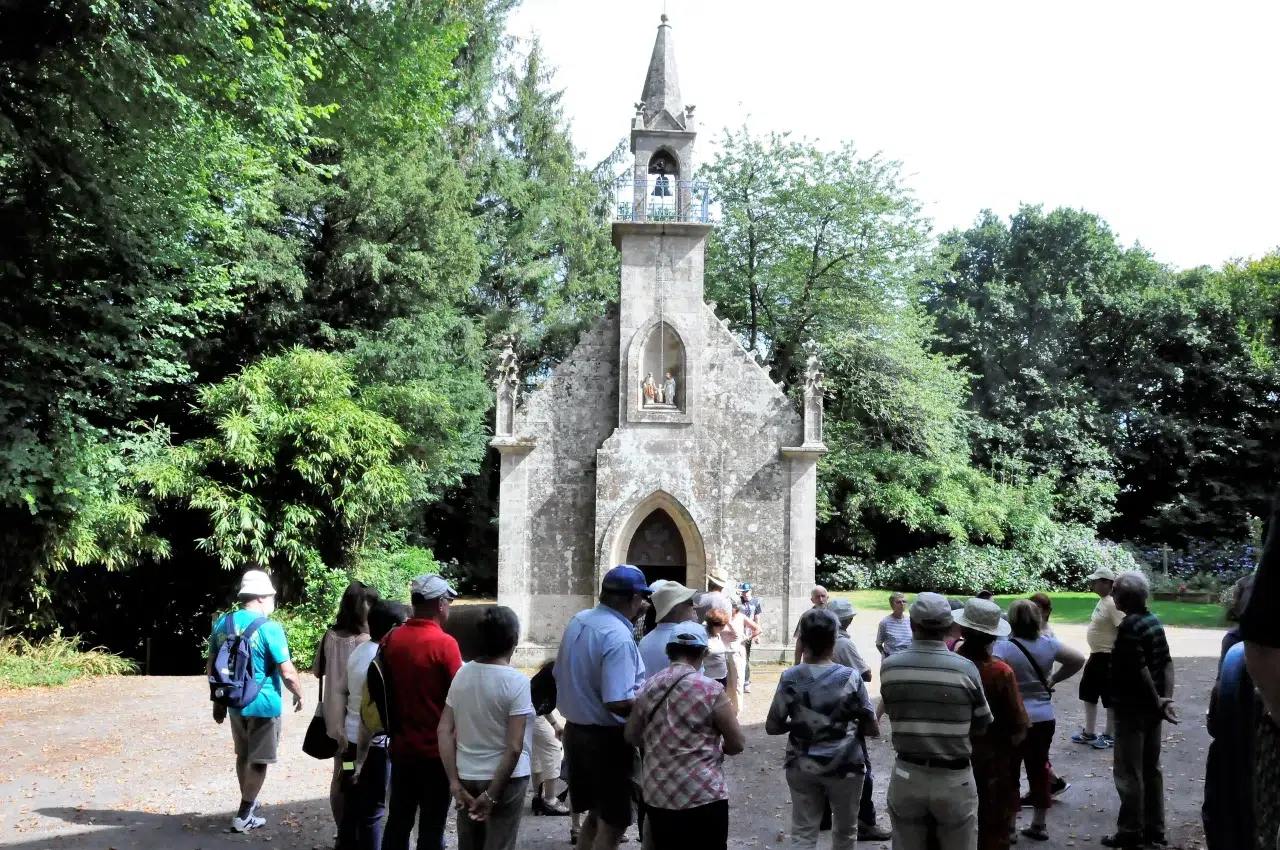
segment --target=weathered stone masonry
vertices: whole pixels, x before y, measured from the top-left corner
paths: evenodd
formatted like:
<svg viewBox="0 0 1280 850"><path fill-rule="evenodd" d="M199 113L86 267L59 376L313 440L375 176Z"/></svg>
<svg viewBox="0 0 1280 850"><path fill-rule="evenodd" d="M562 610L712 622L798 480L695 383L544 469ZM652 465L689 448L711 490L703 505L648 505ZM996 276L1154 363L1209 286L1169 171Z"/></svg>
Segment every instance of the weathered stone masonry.
<svg viewBox="0 0 1280 850"><path fill-rule="evenodd" d="M522 658L532 661L552 653L570 616L591 604L604 571L633 557L651 578L677 578L694 587L703 587L708 569L725 571L736 581L751 581L764 607L761 651L785 649L813 582L817 458L826 451L821 442L821 374L812 357L803 416L702 300L705 245L711 229L690 190L695 133L691 107L681 104L669 27L664 16L632 129L632 148L636 155L634 201L612 228L622 261L619 302L521 406L516 396L513 357L501 365L494 447L501 452L499 603L515 608L523 625ZM660 388L667 372L676 398L647 399L641 385L649 374Z"/></svg>

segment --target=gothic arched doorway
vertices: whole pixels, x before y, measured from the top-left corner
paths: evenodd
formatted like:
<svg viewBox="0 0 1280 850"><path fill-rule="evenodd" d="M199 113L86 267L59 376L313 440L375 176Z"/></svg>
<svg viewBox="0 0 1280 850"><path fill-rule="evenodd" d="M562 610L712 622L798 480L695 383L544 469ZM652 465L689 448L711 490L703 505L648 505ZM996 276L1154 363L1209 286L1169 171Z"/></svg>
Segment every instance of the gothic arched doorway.
<svg viewBox="0 0 1280 850"><path fill-rule="evenodd" d="M686 579L687 557L684 542L677 524L665 510L658 508L648 514L636 529L628 546L626 562L641 569L650 583L662 579L684 583Z"/></svg>

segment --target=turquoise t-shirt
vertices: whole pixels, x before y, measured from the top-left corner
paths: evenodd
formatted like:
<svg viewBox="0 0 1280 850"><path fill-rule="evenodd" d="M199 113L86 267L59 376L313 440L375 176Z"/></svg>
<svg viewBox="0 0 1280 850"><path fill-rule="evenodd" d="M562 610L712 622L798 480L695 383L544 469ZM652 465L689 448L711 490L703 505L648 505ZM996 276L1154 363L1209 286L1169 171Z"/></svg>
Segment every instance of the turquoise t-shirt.
<svg viewBox="0 0 1280 850"><path fill-rule="evenodd" d="M254 678L263 685L253 702L240 711L241 716L270 718L282 716L282 682L279 670L280 665L290 660L287 638L283 629L278 623L268 620L250 638ZM211 657L231 631L227 619L232 616L236 633L243 632L260 614L242 609L218 619L209 641L209 648Z"/></svg>

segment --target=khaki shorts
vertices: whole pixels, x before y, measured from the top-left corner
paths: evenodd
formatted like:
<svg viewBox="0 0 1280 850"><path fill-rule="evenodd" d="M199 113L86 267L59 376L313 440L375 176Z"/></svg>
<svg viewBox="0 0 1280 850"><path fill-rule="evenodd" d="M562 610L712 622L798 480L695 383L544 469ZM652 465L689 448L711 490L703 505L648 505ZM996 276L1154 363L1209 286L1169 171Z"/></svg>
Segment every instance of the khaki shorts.
<svg viewBox="0 0 1280 850"><path fill-rule="evenodd" d="M238 712L232 711L229 716L235 751L238 759L243 759L249 763L263 765L276 763L278 758L278 748L282 726L282 720L280 716L270 718L241 716Z"/></svg>

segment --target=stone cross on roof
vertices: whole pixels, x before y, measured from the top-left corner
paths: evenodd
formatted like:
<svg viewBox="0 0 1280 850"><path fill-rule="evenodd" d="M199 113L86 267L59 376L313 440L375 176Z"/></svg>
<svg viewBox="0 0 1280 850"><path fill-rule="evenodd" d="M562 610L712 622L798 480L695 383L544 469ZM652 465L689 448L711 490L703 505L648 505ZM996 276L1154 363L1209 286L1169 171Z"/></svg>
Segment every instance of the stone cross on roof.
<svg viewBox="0 0 1280 850"><path fill-rule="evenodd" d="M670 129L686 129L685 110L681 95L674 51L674 44L667 15L662 14L642 93L644 126L655 130L662 124L671 123Z"/></svg>

